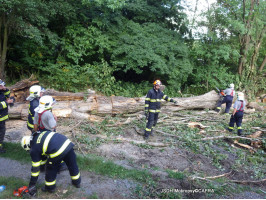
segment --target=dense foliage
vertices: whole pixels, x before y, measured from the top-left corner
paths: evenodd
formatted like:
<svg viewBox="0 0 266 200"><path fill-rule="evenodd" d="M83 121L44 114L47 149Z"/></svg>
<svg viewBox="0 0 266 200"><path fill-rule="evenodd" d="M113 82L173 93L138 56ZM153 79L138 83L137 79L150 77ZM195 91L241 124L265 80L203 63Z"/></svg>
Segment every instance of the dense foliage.
<svg viewBox="0 0 266 200"><path fill-rule="evenodd" d="M1 70L0 77L12 83L31 74L36 74L44 86L66 91L78 91L92 88L106 95L141 96L145 94L155 79L161 79L167 86L167 93L172 96L179 96L179 90L196 94L203 93L212 89L216 86L224 88L231 82L236 83L238 89L245 89L251 94L259 93L265 83L261 78L265 63L265 44L263 47L265 28L265 18L263 14L265 3L229 1L219 1L203 14L205 21L198 21L195 28L206 27L207 33L192 36L189 28L189 22L184 12L179 0L114 0L110 1L102 0L91 1L87 0L51 0L45 1L37 0L11 1L0 0L0 50Z"/></svg>

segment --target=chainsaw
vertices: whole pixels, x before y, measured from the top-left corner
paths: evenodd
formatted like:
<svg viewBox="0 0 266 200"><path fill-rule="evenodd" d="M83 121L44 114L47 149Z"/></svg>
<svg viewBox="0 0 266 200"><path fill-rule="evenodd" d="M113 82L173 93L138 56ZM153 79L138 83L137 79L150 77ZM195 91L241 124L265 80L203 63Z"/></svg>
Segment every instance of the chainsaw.
<svg viewBox="0 0 266 200"><path fill-rule="evenodd" d="M25 186L23 186L13 191L13 195L19 197L26 197L24 196L28 197L35 196L36 192L36 187L34 186L29 187Z"/></svg>
<svg viewBox="0 0 266 200"><path fill-rule="evenodd" d="M26 186L22 186L24 187L21 187L16 190L15 189L13 193L14 195L15 196L20 197L24 197L22 196L29 192L28 187Z"/></svg>
<svg viewBox="0 0 266 200"><path fill-rule="evenodd" d="M217 90L220 96L225 96L224 92L222 91L224 90L221 90L216 87Z"/></svg>

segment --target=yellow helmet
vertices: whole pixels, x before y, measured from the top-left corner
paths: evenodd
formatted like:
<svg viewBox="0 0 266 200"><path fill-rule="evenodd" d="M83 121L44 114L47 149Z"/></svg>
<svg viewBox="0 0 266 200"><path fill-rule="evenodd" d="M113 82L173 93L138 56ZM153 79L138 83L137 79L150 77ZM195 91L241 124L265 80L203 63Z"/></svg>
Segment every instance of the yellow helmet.
<svg viewBox="0 0 266 200"><path fill-rule="evenodd" d="M155 80L153 84L154 85L162 85L161 81L159 80Z"/></svg>

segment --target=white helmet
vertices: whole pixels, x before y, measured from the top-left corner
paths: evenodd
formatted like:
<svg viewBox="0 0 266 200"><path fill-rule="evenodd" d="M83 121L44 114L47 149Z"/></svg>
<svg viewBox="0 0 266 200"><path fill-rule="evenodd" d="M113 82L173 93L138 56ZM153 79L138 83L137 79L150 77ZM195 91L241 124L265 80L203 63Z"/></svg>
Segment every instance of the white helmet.
<svg viewBox="0 0 266 200"><path fill-rule="evenodd" d="M35 98L39 97L42 95L39 93L43 92L41 93L45 92L45 89L38 85L35 85L31 86L29 90L30 94L29 98L28 96L26 100L31 100Z"/></svg>
<svg viewBox="0 0 266 200"><path fill-rule="evenodd" d="M0 85L5 86L5 82L0 79Z"/></svg>
<svg viewBox="0 0 266 200"><path fill-rule="evenodd" d="M32 141L32 136L24 136L21 141L21 145L23 149L24 147L24 150L29 151L31 147L30 145L31 139Z"/></svg>
<svg viewBox="0 0 266 200"><path fill-rule="evenodd" d="M228 86L233 89L234 89L234 84L232 83Z"/></svg>
<svg viewBox="0 0 266 200"><path fill-rule="evenodd" d="M244 93L240 92L238 92L237 99L240 101L244 101Z"/></svg>
<svg viewBox="0 0 266 200"><path fill-rule="evenodd" d="M45 110L53 109L52 108L53 104L56 102L54 98L51 96L46 95L46 96L41 97L40 99L40 103L38 107L36 108L39 108L37 112L40 113L41 113Z"/></svg>

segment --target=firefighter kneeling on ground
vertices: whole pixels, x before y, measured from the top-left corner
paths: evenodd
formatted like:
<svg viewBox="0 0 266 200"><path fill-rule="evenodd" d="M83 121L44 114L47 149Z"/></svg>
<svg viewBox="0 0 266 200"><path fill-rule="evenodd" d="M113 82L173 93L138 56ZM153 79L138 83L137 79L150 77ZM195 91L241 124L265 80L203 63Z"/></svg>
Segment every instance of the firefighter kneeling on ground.
<svg viewBox="0 0 266 200"><path fill-rule="evenodd" d="M234 88L234 84L232 82L227 89L223 90L224 96L224 98L220 101L219 101L217 106L216 108L216 112L220 112L221 108L221 105L225 103L226 103L226 105L225 114L229 115L229 111L232 104L233 98L235 94Z"/></svg>
<svg viewBox="0 0 266 200"><path fill-rule="evenodd" d="M148 118L148 123L147 121L144 137L144 139L148 139L150 135L154 134L153 133L153 129L157 123L160 110L161 106L161 100L163 99L170 102L177 103L177 102L163 93L160 89L160 87L162 84L160 80L156 80L153 84L154 86L153 88L149 90L147 95L145 99L145 115L147 120Z"/></svg>
<svg viewBox="0 0 266 200"><path fill-rule="evenodd" d="M62 161L66 163L72 180L72 184L77 188L80 188L81 180L80 174L76 160L76 155L73 149L74 144L65 136L61 134L50 131L44 131L42 132L36 132L31 135L33 136L24 136L21 141L21 145L26 151L30 151L30 155L32 160L31 177L29 185L29 191L33 191L29 194L33 196L37 193L36 185L40 171L40 167L43 155L48 156L45 178L45 186L41 188L43 192L47 192L54 193L56 186L56 178L58 169Z"/></svg>
<svg viewBox="0 0 266 200"><path fill-rule="evenodd" d="M237 130L239 137L242 133L242 128L241 126L244 113L244 110L246 103L244 100L244 93L240 92L239 91L237 99L233 106L234 110L231 116L228 131L231 132L232 132L234 128L234 123L236 123L238 131Z"/></svg>

